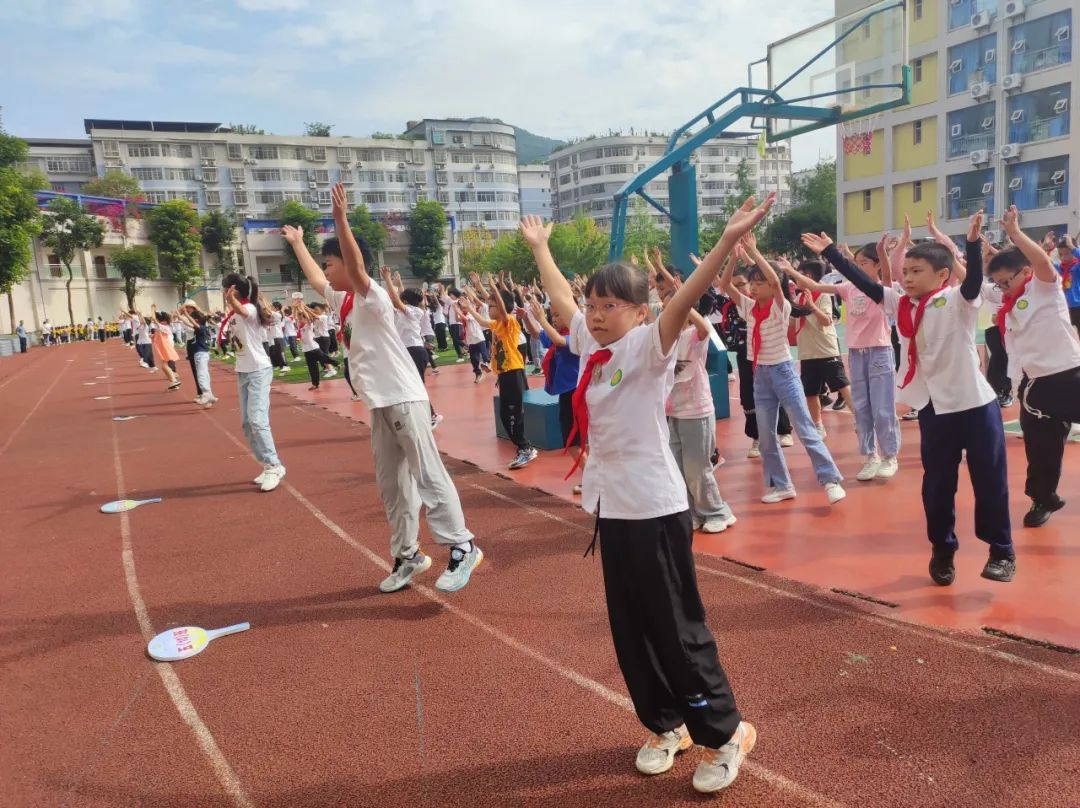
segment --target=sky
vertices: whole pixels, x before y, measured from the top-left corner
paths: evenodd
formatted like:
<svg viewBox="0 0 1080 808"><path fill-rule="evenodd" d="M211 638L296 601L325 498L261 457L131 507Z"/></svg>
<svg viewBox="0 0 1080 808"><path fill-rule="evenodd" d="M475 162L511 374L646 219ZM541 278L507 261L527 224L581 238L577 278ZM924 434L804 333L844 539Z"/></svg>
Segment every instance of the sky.
<svg viewBox="0 0 1080 808"><path fill-rule="evenodd" d="M375 131L401 132L409 119L482 116L498 118L540 135L562 139L619 130L673 130L746 81L746 64L765 56L767 44L832 16L833 0L769 0L765 19L762 0L691 0L671 4L642 0L547 0L541 4L511 0L378 0L186 0L180 3L137 0L0 0L0 74L7 77L0 95L4 129L23 137L84 137L83 118L109 118L250 123L278 134L298 134L307 120L332 123L334 134L366 136ZM836 152L832 129L793 139L795 169L810 167Z"/></svg>

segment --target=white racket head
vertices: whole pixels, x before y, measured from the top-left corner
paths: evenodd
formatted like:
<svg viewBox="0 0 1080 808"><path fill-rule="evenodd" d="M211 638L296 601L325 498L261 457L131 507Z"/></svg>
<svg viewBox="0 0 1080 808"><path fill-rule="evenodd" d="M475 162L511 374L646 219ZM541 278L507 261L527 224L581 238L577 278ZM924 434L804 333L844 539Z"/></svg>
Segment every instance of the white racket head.
<svg viewBox="0 0 1080 808"><path fill-rule="evenodd" d="M158 661L171 662L185 659L202 652L211 640L206 630L200 627L192 626L183 626L164 631L151 639L147 646L147 652L150 657Z"/></svg>
<svg viewBox="0 0 1080 808"><path fill-rule="evenodd" d="M100 509L102 513L116 513L129 511L142 505L160 502L161 498L151 498L153 499L137 500L129 499L113 501L102 505Z"/></svg>
<svg viewBox="0 0 1080 808"><path fill-rule="evenodd" d="M96 396L92 398L95 400L107 400L111 398L111 396Z"/></svg>
<svg viewBox="0 0 1080 808"><path fill-rule="evenodd" d="M145 417L141 415L119 415L112 418L113 421L127 421L143 417Z"/></svg>

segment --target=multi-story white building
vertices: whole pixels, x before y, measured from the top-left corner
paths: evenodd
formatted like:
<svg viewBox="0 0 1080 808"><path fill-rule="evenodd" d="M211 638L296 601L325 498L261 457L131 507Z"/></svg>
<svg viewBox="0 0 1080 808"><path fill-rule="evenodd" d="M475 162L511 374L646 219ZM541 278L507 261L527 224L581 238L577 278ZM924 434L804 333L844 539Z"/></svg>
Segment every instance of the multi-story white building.
<svg viewBox="0 0 1080 808"><path fill-rule="evenodd" d="M78 193L84 184L97 176L93 156L91 141L87 139L51 139L27 138L28 158L25 164L27 168L37 169L45 173L49 178L51 190L63 193Z"/></svg>
<svg viewBox="0 0 1080 808"><path fill-rule="evenodd" d="M1025 228L1039 236L1049 230L1074 233L1080 228L1076 191L1080 170L1080 116L1072 101L1072 88L1080 79L1072 29L1077 11L1076 0L911 0L907 3L910 61L913 72L913 103L886 113L873 123L874 141L871 153L845 156L838 147L838 222L841 240L857 243L874 241L882 231L901 228L906 214L916 226L915 236L926 237L926 213L933 210L943 231L957 239L962 238L970 215L984 208L996 235L995 219L1012 203L1022 210ZM854 0L837 1L837 13L851 12Z"/></svg>
<svg viewBox="0 0 1080 808"><path fill-rule="evenodd" d="M551 202L551 168L546 164L533 164L518 166L518 176L520 191L520 198L521 216L538 215L545 219L551 219L553 214Z"/></svg>
<svg viewBox="0 0 1080 808"><path fill-rule="evenodd" d="M578 142L557 151L550 156L552 217L559 222L569 221L581 213L589 217L605 229L610 227L614 194L630 179L663 156L668 139L664 136L641 135L593 138ZM692 161L697 167L699 218L706 220L719 216L728 198L737 192L737 174L740 164L745 161L749 181L759 192L778 191L777 212L784 212L791 204L791 157L788 143L769 145L764 159L759 157L756 142L743 139L715 139L709 141L695 152ZM668 202L668 184L665 176L648 183L646 192L665 207ZM650 212L659 225L667 225L666 217L650 207Z"/></svg>

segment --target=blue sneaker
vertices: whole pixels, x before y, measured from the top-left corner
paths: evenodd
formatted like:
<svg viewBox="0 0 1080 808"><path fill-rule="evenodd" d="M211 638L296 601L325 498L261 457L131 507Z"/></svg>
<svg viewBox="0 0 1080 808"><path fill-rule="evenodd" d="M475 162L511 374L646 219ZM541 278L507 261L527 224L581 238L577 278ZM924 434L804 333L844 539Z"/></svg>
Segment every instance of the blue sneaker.
<svg viewBox="0 0 1080 808"><path fill-rule="evenodd" d="M519 450L514 460L510 462L508 468L512 470L522 468L538 457L538 450L533 447L529 447L531 448Z"/></svg>
<svg viewBox="0 0 1080 808"><path fill-rule="evenodd" d="M456 547L451 550L450 560L446 569L439 577L434 585L436 589L445 592L454 592L466 587L473 571L483 561L483 554L474 541L471 549L468 553Z"/></svg>

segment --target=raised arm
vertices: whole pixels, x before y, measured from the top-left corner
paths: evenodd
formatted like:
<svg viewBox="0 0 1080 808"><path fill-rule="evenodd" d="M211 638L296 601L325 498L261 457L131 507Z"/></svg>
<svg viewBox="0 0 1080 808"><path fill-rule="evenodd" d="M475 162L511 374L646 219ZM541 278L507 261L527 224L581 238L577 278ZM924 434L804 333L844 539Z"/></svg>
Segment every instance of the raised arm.
<svg viewBox="0 0 1080 808"><path fill-rule="evenodd" d="M970 218L966 241L966 262L962 271L958 266L953 273L959 277L962 296L969 301L973 301L981 296L983 286L985 282L983 271L981 242L979 237L981 232L983 220L983 211L981 210Z"/></svg>
<svg viewBox="0 0 1080 808"><path fill-rule="evenodd" d="M932 237L936 242L949 249L956 259L963 260L964 254L957 246L954 241L940 230L936 225L934 213L931 210L927 212L927 222L928 230Z"/></svg>
<svg viewBox="0 0 1080 808"><path fill-rule="evenodd" d="M345 186L341 183L337 183L332 190L332 207L336 234L339 240L347 273L355 291L365 298L370 289L371 279L361 251L351 229L347 214Z"/></svg>
<svg viewBox="0 0 1080 808"><path fill-rule="evenodd" d="M784 296L779 277L769 262L764 257L757 248L756 239L749 232L744 240L748 254L755 264L761 271L777 302L783 303Z"/></svg>
<svg viewBox="0 0 1080 808"><path fill-rule="evenodd" d="M573 291L569 283L559 270L550 251L548 242L552 228L551 222L545 225L539 216L529 215L521 220L520 229L533 254L540 272L541 279L551 301L551 305L563 321L569 324L578 310Z"/></svg>
<svg viewBox="0 0 1080 808"><path fill-rule="evenodd" d="M689 316L692 325L696 330L699 340L704 341L710 339L712 332L712 325L695 309L691 308Z"/></svg>
<svg viewBox="0 0 1080 808"><path fill-rule="evenodd" d="M816 281L794 268L786 258L777 258L777 262L794 283L804 290L821 294L830 294L835 292L835 284L827 284Z"/></svg>
<svg viewBox="0 0 1080 808"><path fill-rule="evenodd" d="M544 312L543 308L538 301L534 300L529 303L534 317L555 347L563 347L567 345L567 341L565 337L558 332L548 320Z"/></svg>
<svg viewBox="0 0 1080 808"><path fill-rule="evenodd" d="M843 256L835 247L831 238L823 232L819 235L804 233L801 238L804 245L816 255L823 256L846 278L857 288L876 303L882 303L884 299L884 289L878 282L874 280L856 265Z"/></svg>
<svg viewBox="0 0 1080 808"><path fill-rule="evenodd" d="M658 324L662 354L667 354L675 343L690 311L706 292L723 266L735 244L765 217L775 200L775 193L770 193L762 204L755 207L754 197L749 197L730 218L720 239L702 262L673 294L659 317Z"/></svg>
<svg viewBox="0 0 1080 808"><path fill-rule="evenodd" d="M397 311L404 313L406 308L400 297L398 289L391 272L390 268L383 266L380 271L387 291L393 306Z"/></svg>
<svg viewBox="0 0 1080 808"><path fill-rule="evenodd" d="M1014 204L1006 211L1001 220L1003 227L1008 234L1013 244L1021 251L1032 267L1035 277L1044 282L1057 283L1058 274L1048 253L1036 242L1020 229L1019 212Z"/></svg>
<svg viewBox="0 0 1080 808"><path fill-rule="evenodd" d="M238 293L235 286L229 286L224 292L224 298L227 305L231 308L234 313L242 315L245 314L243 306L240 302Z"/></svg>
<svg viewBox="0 0 1080 808"><path fill-rule="evenodd" d="M484 329L491 328L493 321L483 317L474 306L463 298L458 305L462 312L467 316L472 316L475 321Z"/></svg>
<svg viewBox="0 0 1080 808"><path fill-rule="evenodd" d="M323 270L310 254L304 241L304 232L302 228L286 225L281 228L283 236L292 249L301 268L309 284L320 294L324 295L328 282Z"/></svg>
<svg viewBox="0 0 1080 808"><path fill-rule="evenodd" d="M736 245L728 257L725 263L717 285L721 292L737 304L740 299L750 300L750 298L742 293L733 285L732 280L736 264L744 255L740 245ZM696 266L700 266L701 261L692 255L691 260Z"/></svg>

